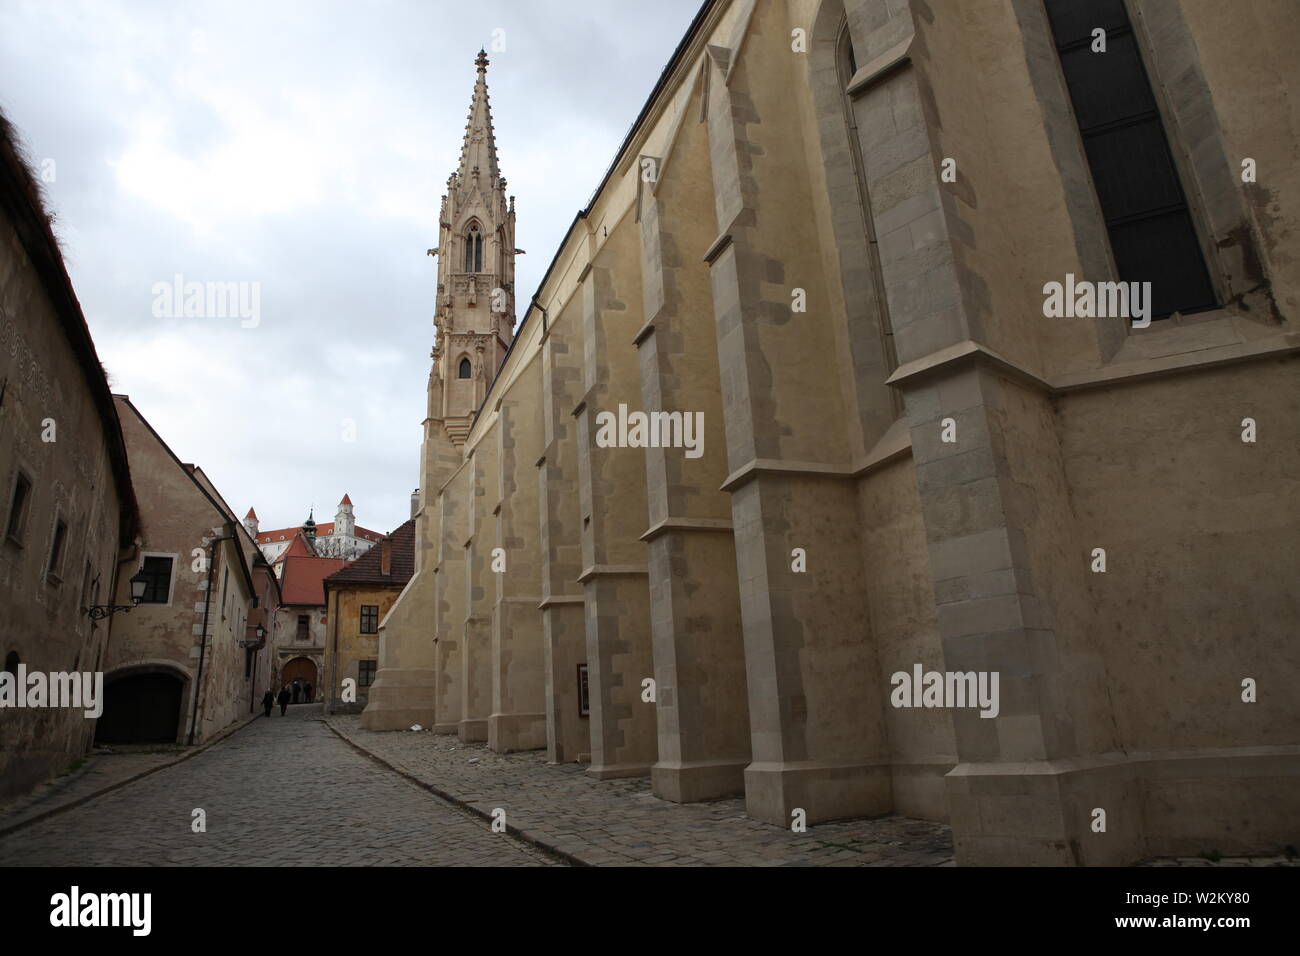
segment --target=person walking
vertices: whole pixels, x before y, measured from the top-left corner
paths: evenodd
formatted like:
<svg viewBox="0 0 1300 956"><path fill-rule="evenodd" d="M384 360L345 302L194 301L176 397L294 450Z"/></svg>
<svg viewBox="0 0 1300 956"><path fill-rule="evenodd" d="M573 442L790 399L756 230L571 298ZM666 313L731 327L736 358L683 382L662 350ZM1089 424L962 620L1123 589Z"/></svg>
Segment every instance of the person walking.
<svg viewBox="0 0 1300 956"><path fill-rule="evenodd" d="M292 702L296 705L299 701L301 690L301 685L299 681L295 680L292 686Z"/></svg>
<svg viewBox="0 0 1300 956"><path fill-rule="evenodd" d="M268 719L271 715L275 700L275 696L269 687L262 700L262 704L264 709L265 715Z"/></svg>
<svg viewBox="0 0 1300 956"><path fill-rule="evenodd" d="M278 697L278 701L280 705L281 715L286 716L287 707L291 699L291 694L288 686L282 687L282 689Z"/></svg>

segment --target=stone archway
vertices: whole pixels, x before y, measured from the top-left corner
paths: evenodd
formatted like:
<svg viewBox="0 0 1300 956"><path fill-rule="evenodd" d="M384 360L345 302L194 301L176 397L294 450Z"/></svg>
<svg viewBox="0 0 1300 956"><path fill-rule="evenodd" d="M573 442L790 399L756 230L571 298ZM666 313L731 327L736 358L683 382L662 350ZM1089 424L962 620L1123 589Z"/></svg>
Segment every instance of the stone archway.
<svg viewBox="0 0 1300 956"><path fill-rule="evenodd" d="M103 714L96 721L95 743L174 743L178 741L183 721L183 707L187 680L171 669L153 668L143 670L137 669L106 677Z"/></svg>
<svg viewBox="0 0 1300 956"><path fill-rule="evenodd" d="M296 684L300 693L293 702L298 703L316 699L319 693L318 668L314 661L305 657L297 657L286 662L281 668L280 683L282 687L289 687L292 691Z"/></svg>

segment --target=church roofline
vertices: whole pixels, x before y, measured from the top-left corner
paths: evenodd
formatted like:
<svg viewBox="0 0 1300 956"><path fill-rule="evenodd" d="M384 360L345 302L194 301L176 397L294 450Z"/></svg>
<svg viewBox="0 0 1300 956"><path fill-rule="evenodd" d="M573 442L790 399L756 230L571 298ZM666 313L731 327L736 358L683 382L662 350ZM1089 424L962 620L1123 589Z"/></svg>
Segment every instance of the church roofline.
<svg viewBox="0 0 1300 956"><path fill-rule="evenodd" d="M650 113L658 97L668 84L673 73L683 60L692 42L711 13L722 0L705 0L660 75L655 85L623 140L600 182L583 208L579 209L564 236L557 246L553 257L537 287L514 333L514 337L500 365L503 369L516 342L520 340L530 317L537 307L537 300L566 249L579 222L586 219L627 152L638 131Z"/></svg>

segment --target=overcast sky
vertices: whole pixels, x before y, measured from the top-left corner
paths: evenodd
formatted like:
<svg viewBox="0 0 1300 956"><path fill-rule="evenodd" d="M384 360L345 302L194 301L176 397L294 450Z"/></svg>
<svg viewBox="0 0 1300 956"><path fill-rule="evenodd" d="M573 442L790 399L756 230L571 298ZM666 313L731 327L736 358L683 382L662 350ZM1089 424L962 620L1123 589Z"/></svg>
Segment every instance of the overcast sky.
<svg viewBox="0 0 1300 956"><path fill-rule="evenodd" d="M0 0L0 103L19 130L32 160L54 178L44 186L70 273L114 391L127 394L183 461L200 463L240 517L255 505L264 530L300 524L313 504L318 521L331 521L343 492L351 494L359 525L385 533L406 519L418 474L437 264L425 251L436 243L440 195L457 163L481 45L490 53L488 78L501 170L517 200L517 297L529 300L576 211L584 206L699 6L700 0L474 0L470 2L64 2ZM179 274L187 281L258 283L258 323L233 317L156 317L154 286Z"/></svg>

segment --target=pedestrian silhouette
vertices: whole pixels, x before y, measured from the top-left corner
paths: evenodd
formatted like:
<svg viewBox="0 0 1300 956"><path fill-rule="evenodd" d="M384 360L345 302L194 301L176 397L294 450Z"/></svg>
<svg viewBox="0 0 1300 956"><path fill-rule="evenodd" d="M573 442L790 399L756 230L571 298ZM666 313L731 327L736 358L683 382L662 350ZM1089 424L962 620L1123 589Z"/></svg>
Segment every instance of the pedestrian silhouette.
<svg viewBox="0 0 1300 956"><path fill-rule="evenodd" d="M269 687L262 700L265 716L269 718L271 715L273 706L275 702L275 696Z"/></svg>
<svg viewBox="0 0 1300 956"><path fill-rule="evenodd" d="M281 715L285 716L288 705L291 699L291 694L289 689L286 685L281 691L278 697L278 701L280 705Z"/></svg>
<svg viewBox="0 0 1300 956"><path fill-rule="evenodd" d="M310 704L313 698L313 688L311 683L307 683L305 686L305 701Z"/></svg>
<svg viewBox="0 0 1300 956"><path fill-rule="evenodd" d="M295 704L299 703L299 700L301 692L301 684L296 680L292 686L292 702Z"/></svg>

